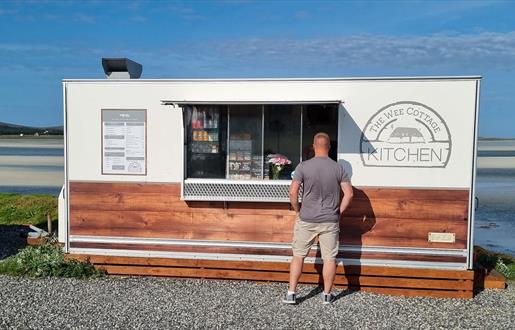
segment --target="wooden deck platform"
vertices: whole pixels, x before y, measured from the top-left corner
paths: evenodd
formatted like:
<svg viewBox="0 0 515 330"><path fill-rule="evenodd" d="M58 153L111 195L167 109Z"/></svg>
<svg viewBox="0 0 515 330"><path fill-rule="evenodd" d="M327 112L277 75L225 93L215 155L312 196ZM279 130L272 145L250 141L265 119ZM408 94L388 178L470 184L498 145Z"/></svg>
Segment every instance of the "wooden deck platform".
<svg viewBox="0 0 515 330"><path fill-rule="evenodd" d="M503 275L498 272L494 269L488 270L482 267L477 267L475 270L475 276L474 285L475 289L479 290L488 289L506 289L506 281Z"/></svg>
<svg viewBox="0 0 515 330"><path fill-rule="evenodd" d="M247 280L263 282L288 282L289 272L289 264L277 262L226 261L218 260L125 257L94 255L84 255L74 254L67 257L80 260L87 260L97 267L112 275L137 275L194 278ZM411 296L423 296L453 298L473 298L475 271L465 270L446 270L388 267L366 266L346 266L338 265L335 286L355 291L366 291L383 294ZM305 264L300 282L308 284L317 284L322 282L322 264Z"/></svg>

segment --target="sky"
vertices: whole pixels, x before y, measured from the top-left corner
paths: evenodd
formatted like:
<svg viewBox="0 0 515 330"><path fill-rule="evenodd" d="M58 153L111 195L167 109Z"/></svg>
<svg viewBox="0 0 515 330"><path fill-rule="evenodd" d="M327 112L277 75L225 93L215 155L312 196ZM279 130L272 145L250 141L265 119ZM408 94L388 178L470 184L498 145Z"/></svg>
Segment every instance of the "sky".
<svg viewBox="0 0 515 330"><path fill-rule="evenodd" d="M2 0L0 7L0 122L42 126L62 125L62 78L105 78L100 62L102 57L128 57L144 65L142 78L227 78L250 77L320 77L482 75L479 136L498 137L515 137L515 1L238 1L10 1Z"/></svg>

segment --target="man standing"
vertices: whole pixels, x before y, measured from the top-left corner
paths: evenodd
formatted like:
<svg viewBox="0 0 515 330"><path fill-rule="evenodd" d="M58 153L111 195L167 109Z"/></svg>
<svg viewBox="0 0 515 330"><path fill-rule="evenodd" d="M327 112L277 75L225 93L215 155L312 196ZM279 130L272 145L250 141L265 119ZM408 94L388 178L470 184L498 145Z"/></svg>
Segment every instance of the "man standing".
<svg viewBox="0 0 515 330"><path fill-rule="evenodd" d="M295 304L296 300L295 290L302 271L304 260L317 237L323 261L323 268L324 290L321 297L324 304L330 304L335 300L331 292L336 272L336 257L338 253L339 241L339 220L341 215L349 205L353 195L353 189L349 177L340 165L328 157L330 146L329 136L325 133L318 133L314 136L313 145L315 156L307 161L302 162L296 167L290 189L290 202L297 215L297 219L295 224L292 244L293 256L290 267L290 278L288 291L283 301L284 303ZM303 187L302 206L299 210L298 196L301 183ZM343 189L343 197L339 195Z"/></svg>

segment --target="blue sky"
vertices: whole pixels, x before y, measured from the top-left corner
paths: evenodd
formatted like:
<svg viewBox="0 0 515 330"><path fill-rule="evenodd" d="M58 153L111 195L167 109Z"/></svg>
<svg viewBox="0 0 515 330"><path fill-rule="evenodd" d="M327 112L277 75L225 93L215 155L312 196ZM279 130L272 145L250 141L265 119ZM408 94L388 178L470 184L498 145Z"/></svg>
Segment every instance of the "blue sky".
<svg viewBox="0 0 515 330"><path fill-rule="evenodd" d="M142 78L225 77L293 77L444 75L482 75L480 136L515 137L515 1L388 1L365 2L323 1L189 1L185 2L145 1L4 1L0 3L0 121L41 126L62 125L62 94L60 81L64 78L104 78L100 62L101 57L129 57L144 65Z"/></svg>

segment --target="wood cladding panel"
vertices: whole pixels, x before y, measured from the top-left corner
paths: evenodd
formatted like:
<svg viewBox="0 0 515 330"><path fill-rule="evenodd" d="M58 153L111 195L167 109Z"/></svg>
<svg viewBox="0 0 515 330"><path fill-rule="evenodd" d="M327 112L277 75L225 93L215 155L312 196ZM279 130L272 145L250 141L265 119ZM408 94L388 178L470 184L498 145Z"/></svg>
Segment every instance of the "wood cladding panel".
<svg viewBox="0 0 515 330"><path fill-rule="evenodd" d="M436 243L428 242L427 232L446 232L455 233L456 237L456 242L452 245L456 248L465 248L467 237L467 224L466 220L458 220L450 219L446 220L432 219L419 219L375 218L368 218L344 217L340 222L340 243L348 245L375 245L378 241L387 246L441 247L449 247L448 243Z"/></svg>
<svg viewBox="0 0 515 330"><path fill-rule="evenodd" d="M180 196L180 184L174 183L167 184L159 183L130 183L94 182L85 182L75 181L70 183L70 193L79 192L93 193L95 194L103 191L106 192L129 193L143 194L146 193L162 193L174 196Z"/></svg>
<svg viewBox="0 0 515 330"><path fill-rule="evenodd" d="M249 215L222 214L218 213L208 214L204 213L174 212L102 211L75 211L72 226L72 235L139 237L189 239L201 239L255 241L290 243L292 238L292 230L295 220L293 216ZM340 243L350 245L375 245L429 247L449 247L448 243L427 243L427 232L456 232L456 242L452 247L461 248L466 247L466 222L453 220L442 222L437 220L413 219L406 225L406 219L375 219L373 224L354 218L343 218L340 222L341 231L340 236Z"/></svg>
<svg viewBox="0 0 515 330"><path fill-rule="evenodd" d="M441 200L446 201L453 200L468 201L469 197L469 193L467 189L430 189L414 188L410 189L404 188L378 188L368 187L366 188L358 188L354 190L354 198L363 199L398 199L421 200Z"/></svg>
<svg viewBox="0 0 515 330"><path fill-rule="evenodd" d="M180 184L101 183L85 182L70 182L71 235L139 237L181 239L228 240L290 243L296 215L286 203L240 202L186 202L180 200ZM355 196L349 208L340 221L341 231L340 240L341 244L375 246L453 248L465 248L467 234L468 190L406 189L364 188L355 190ZM447 232L456 234L456 243L429 243L427 238L428 232Z"/></svg>
<svg viewBox="0 0 515 330"><path fill-rule="evenodd" d="M204 211L211 213L231 214L278 215L280 210L284 214L294 215L294 211L289 211L289 205L285 203L252 203L228 202L228 209L224 209L224 204L220 202L187 202L181 201L178 195L165 195L161 193L115 192L100 192L93 194L89 192L77 192L71 191L74 198L73 206L79 209L88 210L133 211L147 211L162 212L192 210L200 213ZM468 215L468 202L460 200L416 199L408 199L396 198L394 194L388 193L387 196L392 196L392 199L386 198L367 199L361 198L359 193L353 200L345 215L352 217L365 217L369 218L380 217L386 217L404 219L412 219L415 213L417 219L447 219L466 220Z"/></svg>
<svg viewBox="0 0 515 330"><path fill-rule="evenodd" d="M220 214L197 214L190 212L154 212L132 211L123 212L119 211L77 211L75 221L72 222L72 234L79 235L142 237L190 239L237 240L241 241L286 242L291 241L291 233L294 220L294 216L290 216L288 221L279 221L278 217L283 218L282 216L270 215L229 215L224 217Z"/></svg>
<svg viewBox="0 0 515 330"><path fill-rule="evenodd" d="M288 205L280 203L274 207L266 207L265 203L255 203L256 207L249 205L242 206L235 202L228 203L228 208L224 209L223 203L216 205L186 202L159 194L100 193L94 196L86 193L71 193L75 199L73 207L80 210L109 211L168 212L172 211L179 212L183 211L198 214L206 213L215 215L228 216L241 214L254 215L274 215L280 218L284 216L294 216L294 212L289 210ZM379 199L372 202L358 199L354 199L345 213L345 217L358 217L370 219L377 218L418 219L433 219L466 220L468 215L468 203L461 201L430 201L416 200L412 201Z"/></svg>
<svg viewBox="0 0 515 330"><path fill-rule="evenodd" d="M388 217L404 219L410 219L414 218L421 219L444 219L463 220L467 218L468 214L468 203L461 201L423 200L393 199L376 199L374 200L354 199L345 213L348 216L365 216L369 218L374 217Z"/></svg>

